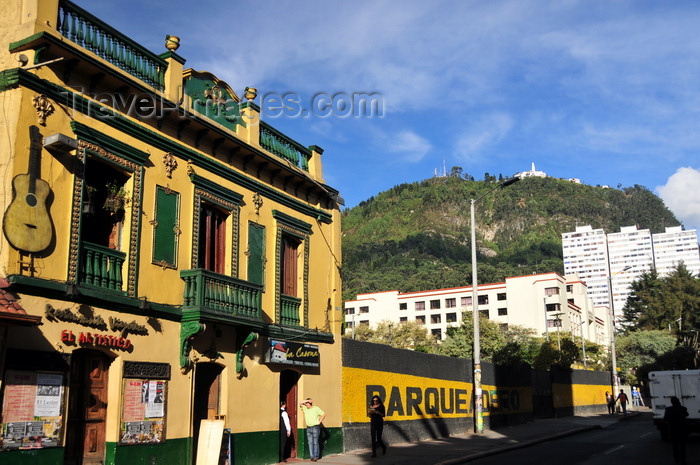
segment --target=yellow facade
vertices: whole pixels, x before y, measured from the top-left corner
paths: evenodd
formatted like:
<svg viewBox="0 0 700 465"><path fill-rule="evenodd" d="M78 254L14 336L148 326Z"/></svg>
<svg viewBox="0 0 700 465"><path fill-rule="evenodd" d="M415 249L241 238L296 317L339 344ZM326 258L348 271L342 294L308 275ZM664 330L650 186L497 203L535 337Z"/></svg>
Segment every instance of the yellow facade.
<svg viewBox="0 0 700 465"><path fill-rule="evenodd" d="M0 253L1 273L27 313L43 317L41 326L10 328L3 353L6 372L0 375L5 397L33 395L34 412L3 408L2 459L14 464L25 460L28 448L41 455L42 463L60 463L73 456L84 463L132 463L153 456L174 463L193 463L200 427L222 421L236 444L234 463L275 463L280 399L312 397L326 412L329 435L325 452L342 451L341 365L340 196L322 180L322 149L304 146L260 121L254 94L238 95L227 83L209 73L186 69L175 48L154 53L130 42L127 31L116 32L71 2L55 0L9 1L0 20L0 148L3 179L0 202L4 214ZM97 371L104 376L106 398L97 413L101 426L95 431L71 423L72 401L84 400L101 381L89 381ZM52 406L39 408L45 388L29 393L15 381L25 375L34 380L62 380L60 394L45 401ZM305 344L320 354L307 361L288 356L269 358L274 340L291 347ZM29 434L35 423L52 414L63 424L52 440ZM294 412L298 429L296 455L306 454L301 412ZM101 445L97 454L88 454L91 433ZM8 428L26 427L26 436L10 436ZM111 204L120 190L125 204ZM77 377L87 376L89 387L81 386ZM104 356L104 368L91 369ZM137 399L137 385L143 389L143 399Z"/></svg>

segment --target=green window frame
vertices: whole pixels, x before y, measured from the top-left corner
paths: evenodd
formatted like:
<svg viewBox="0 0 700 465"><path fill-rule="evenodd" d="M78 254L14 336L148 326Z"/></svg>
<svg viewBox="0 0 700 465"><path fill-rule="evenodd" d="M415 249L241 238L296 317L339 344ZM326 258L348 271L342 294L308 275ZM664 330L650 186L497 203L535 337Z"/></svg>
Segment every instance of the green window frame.
<svg viewBox="0 0 700 465"><path fill-rule="evenodd" d="M177 260L180 230L179 225L180 220L179 216L180 210L180 194L166 187L160 186L156 186L155 207L154 220L150 222L153 226L153 240L152 263L167 268L177 269Z"/></svg>

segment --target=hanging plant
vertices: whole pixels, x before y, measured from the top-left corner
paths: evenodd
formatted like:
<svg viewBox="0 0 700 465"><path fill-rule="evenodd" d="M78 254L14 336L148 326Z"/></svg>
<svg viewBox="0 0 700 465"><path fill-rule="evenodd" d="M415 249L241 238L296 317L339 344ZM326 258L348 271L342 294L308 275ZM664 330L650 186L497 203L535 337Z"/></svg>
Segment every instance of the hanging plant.
<svg viewBox="0 0 700 465"><path fill-rule="evenodd" d="M128 193L126 191L123 185L120 185L115 182L111 182L106 185L107 190L107 194L103 208L109 212L116 213L123 210L129 201Z"/></svg>

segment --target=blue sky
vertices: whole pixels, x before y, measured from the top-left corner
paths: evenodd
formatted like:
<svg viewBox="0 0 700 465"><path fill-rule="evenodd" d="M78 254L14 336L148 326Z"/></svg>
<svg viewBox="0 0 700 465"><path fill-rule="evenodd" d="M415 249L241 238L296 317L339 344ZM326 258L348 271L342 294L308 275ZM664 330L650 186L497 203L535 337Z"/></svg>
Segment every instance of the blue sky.
<svg viewBox="0 0 700 465"><path fill-rule="evenodd" d="M376 93L383 101L383 116L283 115L265 120L303 144L322 146L325 182L340 191L349 208L394 185L421 180L456 165L479 180L487 173L506 176L535 167L553 177L576 178L590 185L644 185L658 194L688 229L700 227L700 25L700 2L563 0L457 1L330 1L290 0L245 2L216 0L190 1L77 0L78 4L156 53L163 51L165 34L181 37L180 55L187 60L185 67L213 72L240 95L246 86L256 87L260 94L295 94L306 108L316 95Z"/></svg>

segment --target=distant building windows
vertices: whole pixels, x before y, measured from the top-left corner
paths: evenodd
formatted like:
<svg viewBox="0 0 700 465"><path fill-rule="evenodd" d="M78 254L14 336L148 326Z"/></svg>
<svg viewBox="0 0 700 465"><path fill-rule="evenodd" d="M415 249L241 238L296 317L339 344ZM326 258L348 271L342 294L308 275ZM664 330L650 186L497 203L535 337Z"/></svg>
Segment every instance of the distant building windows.
<svg viewBox="0 0 700 465"><path fill-rule="evenodd" d="M444 316L446 316L446 322L448 323L452 323L457 321L457 317L455 312L451 312L453 313L448 313Z"/></svg>
<svg viewBox="0 0 700 465"><path fill-rule="evenodd" d="M431 324L440 324L441 322L441 314L432 314L431 317Z"/></svg>
<svg viewBox="0 0 700 465"><path fill-rule="evenodd" d="M490 318L489 315L489 311L487 310L480 310L479 313L488 319Z"/></svg>
<svg viewBox="0 0 700 465"><path fill-rule="evenodd" d="M499 301L503 301L507 300L506 297L506 293L498 293L497 296L497 300Z"/></svg>
<svg viewBox="0 0 700 465"><path fill-rule="evenodd" d="M550 288L545 288L545 295L549 297L550 296L559 295L559 288L557 287L548 287Z"/></svg>
<svg viewBox="0 0 700 465"><path fill-rule="evenodd" d="M432 335L436 337L437 339L441 339L441 330L440 328L436 328L431 330Z"/></svg>
<svg viewBox="0 0 700 465"><path fill-rule="evenodd" d="M407 323L408 319L407 317L400 317L399 322L400 324L404 324Z"/></svg>
<svg viewBox="0 0 700 465"><path fill-rule="evenodd" d="M369 307L367 306L361 306L359 309L359 313L369 313Z"/></svg>
<svg viewBox="0 0 700 465"><path fill-rule="evenodd" d="M359 322L359 325L362 326L368 327L369 325L369 321L367 320L363 320Z"/></svg>
<svg viewBox="0 0 700 465"><path fill-rule="evenodd" d="M507 308L498 308L498 315L501 316L507 316L508 314Z"/></svg>
<svg viewBox="0 0 700 465"><path fill-rule="evenodd" d="M550 327L561 327L562 325L562 321L559 319L554 319L552 320L548 320L547 322L547 326Z"/></svg>
<svg viewBox="0 0 700 465"><path fill-rule="evenodd" d="M456 299L454 298L448 298L446 299L445 300L445 307L448 308L456 308Z"/></svg>
<svg viewBox="0 0 700 465"><path fill-rule="evenodd" d="M406 302L403 302L399 303L399 310L407 310L407 304Z"/></svg>
<svg viewBox="0 0 700 465"><path fill-rule="evenodd" d="M440 300L431 300L430 303L430 309L440 309L441 307L441 305Z"/></svg>
<svg viewBox="0 0 700 465"><path fill-rule="evenodd" d="M421 302L415 302L415 309L416 311L425 310L425 302L423 301L419 301Z"/></svg>
<svg viewBox="0 0 700 465"><path fill-rule="evenodd" d="M482 296L478 296L478 305L485 305L489 303L488 296L489 295L480 295Z"/></svg>
<svg viewBox="0 0 700 465"><path fill-rule="evenodd" d="M471 306L472 304L472 297L470 296L468 297L461 297L461 306Z"/></svg>
<svg viewBox="0 0 700 465"><path fill-rule="evenodd" d="M354 307L348 307L350 308L346 308L346 315L351 315L355 314L355 310Z"/></svg>
<svg viewBox="0 0 700 465"><path fill-rule="evenodd" d="M416 324L421 325L425 325L425 315L419 315L421 316L416 316L415 320Z"/></svg>
<svg viewBox="0 0 700 465"><path fill-rule="evenodd" d="M546 304L546 308L547 312L558 311L560 310L560 304L558 303L555 303L551 304Z"/></svg>
<svg viewBox="0 0 700 465"><path fill-rule="evenodd" d="M572 293L573 291L573 285L570 284L566 286L566 292L568 293Z"/></svg>

